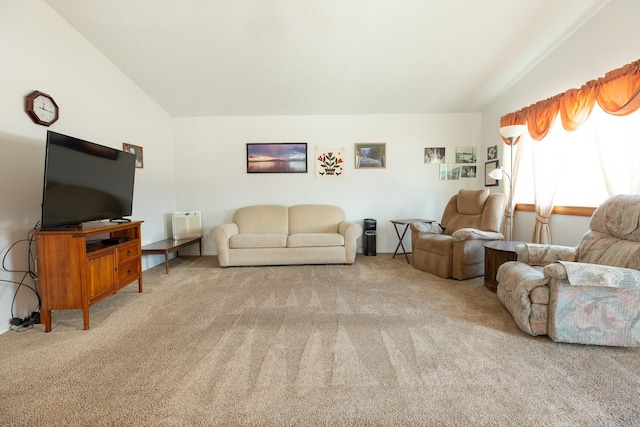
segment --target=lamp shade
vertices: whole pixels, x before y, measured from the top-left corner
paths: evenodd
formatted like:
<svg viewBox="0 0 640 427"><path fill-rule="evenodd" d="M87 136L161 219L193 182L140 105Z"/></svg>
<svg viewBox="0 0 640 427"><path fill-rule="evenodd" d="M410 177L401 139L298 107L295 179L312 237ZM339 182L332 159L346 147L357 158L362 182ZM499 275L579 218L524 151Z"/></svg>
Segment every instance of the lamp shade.
<svg viewBox="0 0 640 427"><path fill-rule="evenodd" d="M500 128L500 133L503 137L512 140L520 136L524 133L526 129L526 125L507 125L509 126L504 126Z"/></svg>
<svg viewBox="0 0 640 427"><path fill-rule="evenodd" d="M502 180L503 178L503 172L502 167L501 167L494 169L490 172L489 172L488 176L496 180Z"/></svg>

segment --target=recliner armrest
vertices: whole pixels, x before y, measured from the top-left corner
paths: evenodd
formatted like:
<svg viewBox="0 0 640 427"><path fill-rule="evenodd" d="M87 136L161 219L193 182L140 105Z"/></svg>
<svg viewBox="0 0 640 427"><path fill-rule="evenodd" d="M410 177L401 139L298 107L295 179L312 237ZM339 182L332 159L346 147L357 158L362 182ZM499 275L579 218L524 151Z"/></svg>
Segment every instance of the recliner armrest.
<svg viewBox="0 0 640 427"><path fill-rule="evenodd" d="M553 263L557 261L574 261L577 259L578 251L577 247L554 245L527 243L519 245L515 248L518 261L531 265L545 266Z"/></svg>
<svg viewBox="0 0 640 427"><path fill-rule="evenodd" d="M543 274L550 280L550 284L561 280L572 286L597 287L632 288L640 288L640 271L634 269L595 264L559 261L548 265L543 270Z"/></svg>
<svg viewBox="0 0 640 427"><path fill-rule="evenodd" d="M502 240L505 236L502 234L497 232L485 231L473 228L463 228L455 231L452 235L453 241L474 240L486 240L490 241L497 240Z"/></svg>

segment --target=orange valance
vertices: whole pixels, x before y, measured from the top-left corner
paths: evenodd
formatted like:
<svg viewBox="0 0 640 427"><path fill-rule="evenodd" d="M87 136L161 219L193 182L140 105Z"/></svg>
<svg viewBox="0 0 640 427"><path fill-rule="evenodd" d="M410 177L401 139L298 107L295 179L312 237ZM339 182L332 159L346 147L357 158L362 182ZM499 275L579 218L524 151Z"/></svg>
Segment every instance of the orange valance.
<svg viewBox="0 0 640 427"><path fill-rule="evenodd" d="M591 113L596 101L606 113L621 116L627 115L640 109L640 59L623 67L609 72L602 78L588 82L579 89L572 89L502 117L500 121L500 127L516 124L526 124L531 137L536 140L541 140L546 136L559 113L563 127L568 131L575 131L585 122ZM509 144L508 140L504 139L505 143ZM518 142L517 138L514 143Z"/></svg>

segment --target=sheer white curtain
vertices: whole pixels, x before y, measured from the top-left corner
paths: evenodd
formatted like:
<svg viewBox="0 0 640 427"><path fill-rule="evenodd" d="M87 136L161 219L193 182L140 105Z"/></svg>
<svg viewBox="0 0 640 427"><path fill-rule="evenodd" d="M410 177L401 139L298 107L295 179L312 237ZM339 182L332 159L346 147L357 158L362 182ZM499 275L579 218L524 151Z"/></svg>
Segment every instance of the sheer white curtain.
<svg viewBox="0 0 640 427"><path fill-rule="evenodd" d="M539 141L531 141L531 149L535 211L535 221L531 240L533 243L550 244L552 240L549 226L549 222L554 205L555 194L563 169L563 165L567 160L567 145L562 141L571 134L565 131L557 120L545 138Z"/></svg>
<svg viewBox="0 0 640 427"><path fill-rule="evenodd" d="M640 194L640 111L624 116L615 116L606 113L596 104L589 120L593 120L596 146L608 195L623 194Z"/></svg>

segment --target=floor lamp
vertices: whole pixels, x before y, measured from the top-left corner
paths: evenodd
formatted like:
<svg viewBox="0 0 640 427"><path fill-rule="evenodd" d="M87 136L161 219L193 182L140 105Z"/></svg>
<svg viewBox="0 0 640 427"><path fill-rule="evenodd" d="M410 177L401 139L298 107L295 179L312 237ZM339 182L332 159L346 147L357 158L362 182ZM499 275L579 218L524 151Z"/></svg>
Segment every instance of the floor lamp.
<svg viewBox="0 0 640 427"><path fill-rule="evenodd" d="M514 141L524 133L526 129L526 125L510 125L499 128L501 135L509 141L510 149L510 171L511 175L504 171L502 167L497 168L489 173L489 177L498 180L502 180L505 174L509 181L510 192L509 203L509 212L511 216L509 224L509 240L513 242L513 224L514 214L513 191L513 184L512 180L513 168L513 149Z"/></svg>

